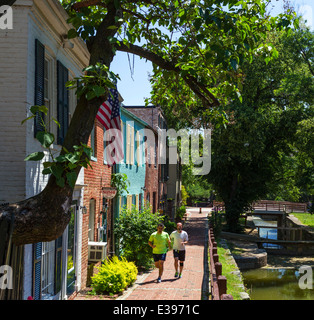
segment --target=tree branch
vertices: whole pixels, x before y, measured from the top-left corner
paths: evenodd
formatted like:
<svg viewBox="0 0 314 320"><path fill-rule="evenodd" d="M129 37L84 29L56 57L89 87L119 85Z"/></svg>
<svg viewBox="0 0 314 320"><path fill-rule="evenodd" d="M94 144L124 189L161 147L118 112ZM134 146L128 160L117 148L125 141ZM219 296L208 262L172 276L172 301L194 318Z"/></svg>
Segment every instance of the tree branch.
<svg viewBox="0 0 314 320"><path fill-rule="evenodd" d="M118 42L120 43L116 45L116 49L119 51L131 53L137 55L150 61L165 70L172 71L179 73L181 72L181 68L177 67L175 62L171 62L164 59L158 55L144 48L132 44L126 45L122 42ZM206 106L211 108L219 105L218 99L212 94L209 91L204 85L198 82L196 78L190 75L186 75L188 76L183 76L183 78L186 83L191 89L202 101Z"/></svg>
<svg viewBox="0 0 314 320"><path fill-rule="evenodd" d="M75 2L77 3L73 4L71 8L75 10L76 11L81 11L79 10L85 7L93 6L98 5L104 5L104 3L103 3L99 0L84 0L80 2Z"/></svg>

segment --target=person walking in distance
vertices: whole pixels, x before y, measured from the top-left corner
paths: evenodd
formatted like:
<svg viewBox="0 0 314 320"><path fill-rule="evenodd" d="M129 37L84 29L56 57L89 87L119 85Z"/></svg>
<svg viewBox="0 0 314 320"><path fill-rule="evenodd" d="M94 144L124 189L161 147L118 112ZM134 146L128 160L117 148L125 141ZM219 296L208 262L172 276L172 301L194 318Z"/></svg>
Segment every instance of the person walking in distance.
<svg viewBox="0 0 314 320"><path fill-rule="evenodd" d="M185 257L186 249L185 251L185 246L188 242L188 235L186 231L182 230L182 223L178 222L180 223L177 223L177 230L172 232L170 236L171 242L173 242L174 268L175 266L175 277L177 277L181 278L184 265ZM179 273L178 271L179 263L180 264Z"/></svg>
<svg viewBox="0 0 314 320"><path fill-rule="evenodd" d="M160 269L159 270L159 276L157 280L157 282L161 282L161 278L163 273L164 265L168 248L171 249L171 243L170 238L168 233L163 231L164 227L163 223L159 223L156 232L152 233L150 237L148 242L149 246L153 248L153 256L156 268Z"/></svg>

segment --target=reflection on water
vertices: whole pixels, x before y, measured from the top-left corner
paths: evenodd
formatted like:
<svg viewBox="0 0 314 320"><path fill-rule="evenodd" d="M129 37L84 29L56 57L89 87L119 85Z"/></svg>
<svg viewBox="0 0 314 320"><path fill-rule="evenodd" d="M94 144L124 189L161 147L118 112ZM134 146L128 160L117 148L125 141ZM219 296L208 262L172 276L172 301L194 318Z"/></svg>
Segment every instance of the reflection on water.
<svg viewBox="0 0 314 320"><path fill-rule="evenodd" d="M250 290L250 296L252 300L314 300L314 289L300 289L298 282L300 277L298 270L294 269L265 269L261 269L257 269L245 271L242 272L245 286Z"/></svg>
<svg viewBox="0 0 314 320"><path fill-rule="evenodd" d="M299 270L294 263L288 263L288 257L286 260L288 268L265 268L242 271L245 286L249 290L249 294L252 300L314 300L314 289L301 289L299 286L300 275ZM265 220L258 216L253 216L253 221L256 226L265 226L266 228L259 228L259 233L260 237L274 240L278 239L277 228L267 228L268 227L278 226L276 221ZM280 246L273 244L263 243L264 248L280 248Z"/></svg>
<svg viewBox="0 0 314 320"><path fill-rule="evenodd" d="M259 227L260 226L265 226L266 228L259 228L259 236L266 239L277 240L278 238L277 228L267 228L267 225L269 227L277 227L278 225L277 221L267 220L260 218L262 217L257 216L253 216L253 221L255 225L255 226ZM281 246L274 244L267 243L263 243L263 247L266 248L270 248L274 249L277 248L281 248Z"/></svg>

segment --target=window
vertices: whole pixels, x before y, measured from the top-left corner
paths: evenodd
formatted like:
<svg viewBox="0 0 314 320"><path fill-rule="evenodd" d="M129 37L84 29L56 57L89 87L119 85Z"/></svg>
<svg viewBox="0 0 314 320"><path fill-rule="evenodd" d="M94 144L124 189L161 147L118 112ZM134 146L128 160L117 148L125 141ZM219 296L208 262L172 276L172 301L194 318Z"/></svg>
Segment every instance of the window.
<svg viewBox="0 0 314 320"><path fill-rule="evenodd" d="M140 166L141 164L141 153L142 155L141 151L140 136L140 134L138 130L136 133L136 162L137 166Z"/></svg>
<svg viewBox="0 0 314 320"><path fill-rule="evenodd" d="M47 131L51 131L50 124L51 114L52 112L51 107L52 109L51 96L51 86L52 82L51 75L51 60L46 57L45 56L44 73L44 105L47 107L48 111L46 116L45 117L45 123Z"/></svg>
<svg viewBox="0 0 314 320"><path fill-rule="evenodd" d="M131 138L130 147L130 164L133 165L134 165L134 157L135 159L134 153L135 155L134 144L135 139L134 132L134 127L130 127L131 129L130 134L131 132L130 140Z"/></svg>
<svg viewBox="0 0 314 320"><path fill-rule="evenodd" d="M55 254L55 241L50 241L52 242L43 242L42 245L42 264L41 277L42 285L41 283L42 291L42 296L43 300L48 298L54 294L54 276Z"/></svg>
<svg viewBox="0 0 314 320"><path fill-rule="evenodd" d="M153 212L156 212L157 210L156 206L157 196L156 192L153 192Z"/></svg>
<svg viewBox="0 0 314 320"><path fill-rule="evenodd" d="M44 105L45 73L45 47L41 42L36 39L35 42L35 84L34 105L42 106ZM37 113L34 119L34 136L36 137L37 132L44 130L42 122L43 118L45 122L45 117L44 113Z"/></svg>
<svg viewBox="0 0 314 320"><path fill-rule="evenodd" d="M130 137L131 127L128 123L126 126L126 164L129 164L130 162Z"/></svg>
<svg viewBox="0 0 314 320"><path fill-rule="evenodd" d="M69 120L69 96L68 91L66 87L66 83L69 78L69 72L67 68L59 61L57 61L57 119L60 124L60 128L58 128L58 132L57 136L58 144L63 144L64 139L68 128Z"/></svg>
<svg viewBox="0 0 314 320"><path fill-rule="evenodd" d="M123 160L121 160L121 163L126 163L126 154L124 149L125 147L124 148L125 134L125 125L122 120L121 118L120 122L121 120L121 127L122 141L121 143L123 147Z"/></svg>
<svg viewBox="0 0 314 320"><path fill-rule="evenodd" d="M127 198L127 209L131 210L132 208L133 199L133 195L128 195Z"/></svg>
<svg viewBox="0 0 314 320"><path fill-rule="evenodd" d="M91 199L90 201L89 208L89 224L88 237L88 241L94 241L95 227L95 215L96 201L95 199Z"/></svg>
<svg viewBox="0 0 314 320"><path fill-rule="evenodd" d="M90 145L92 149L92 160L95 161L97 160L96 153L96 132L95 123L94 125L91 132L90 139Z"/></svg>
<svg viewBox="0 0 314 320"><path fill-rule="evenodd" d="M56 61L53 57L53 51L43 45L37 38L35 41L35 80L34 105L45 105L48 109L47 116L43 113L37 113L34 122L34 137L36 137L37 132L45 130L44 129L42 118L48 131L52 132L57 138L57 143L62 144L66 134L69 124L70 100L74 107L75 98L70 95L68 90L66 87L66 83L69 79L69 71L60 61ZM60 128L56 126L52 121L52 118L56 118L60 124ZM71 95L75 95L73 89ZM55 74L57 74L57 78L55 78Z"/></svg>
<svg viewBox="0 0 314 320"><path fill-rule="evenodd" d="M155 143L154 150L154 167L157 168L157 160L158 162L157 153L158 155L157 143Z"/></svg>

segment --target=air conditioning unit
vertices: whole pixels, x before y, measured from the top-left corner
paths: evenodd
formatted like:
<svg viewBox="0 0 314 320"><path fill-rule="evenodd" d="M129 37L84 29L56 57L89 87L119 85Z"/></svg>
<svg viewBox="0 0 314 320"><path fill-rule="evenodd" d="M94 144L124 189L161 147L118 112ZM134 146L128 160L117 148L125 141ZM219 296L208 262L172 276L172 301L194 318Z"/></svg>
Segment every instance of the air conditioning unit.
<svg viewBox="0 0 314 320"><path fill-rule="evenodd" d="M96 263L105 259L106 257L107 246L107 242L88 242L88 262L95 263Z"/></svg>

